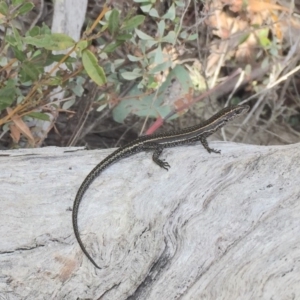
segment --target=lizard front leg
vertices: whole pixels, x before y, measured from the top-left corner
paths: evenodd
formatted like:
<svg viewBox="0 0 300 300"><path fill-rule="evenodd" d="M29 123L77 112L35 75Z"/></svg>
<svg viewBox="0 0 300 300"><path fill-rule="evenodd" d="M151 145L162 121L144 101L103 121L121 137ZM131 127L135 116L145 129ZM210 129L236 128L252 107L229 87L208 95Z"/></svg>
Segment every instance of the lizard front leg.
<svg viewBox="0 0 300 300"><path fill-rule="evenodd" d="M221 152L220 150L216 150L212 148L209 147L206 137L202 136L200 136L199 139L204 148L210 153L212 152L220 154Z"/></svg>

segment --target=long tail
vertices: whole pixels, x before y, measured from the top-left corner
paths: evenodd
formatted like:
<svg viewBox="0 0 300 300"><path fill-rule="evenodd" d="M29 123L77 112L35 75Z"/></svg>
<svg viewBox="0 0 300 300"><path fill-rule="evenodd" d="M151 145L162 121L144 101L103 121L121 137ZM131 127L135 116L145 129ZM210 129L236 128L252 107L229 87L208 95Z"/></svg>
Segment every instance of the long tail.
<svg viewBox="0 0 300 300"><path fill-rule="evenodd" d="M96 263L90 255L86 249L82 241L79 233L78 222L78 214L79 206L83 197L84 194L97 175L100 174L101 170L99 172L94 178L90 177L95 173L92 172L96 169L94 168L91 173L87 176L81 185L76 195L75 200L73 205L72 218L73 227L75 236L79 245L83 252L96 268L101 269Z"/></svg>
<svg viewBox="0 0 300 300"><path fill-rule="evenodd" d="M75 236L79 245L83 252L96 268L101 269L96 263L90 255L86 249L80 237L78 226L78 212L80 204L85 193L88 188L94 180L102 171L115 162L123 157L133 154L134 148L126 147L119 148L108 156L95 167L87 176L82 183L78 191L74 201L72 215L72 220Z"/></svg>

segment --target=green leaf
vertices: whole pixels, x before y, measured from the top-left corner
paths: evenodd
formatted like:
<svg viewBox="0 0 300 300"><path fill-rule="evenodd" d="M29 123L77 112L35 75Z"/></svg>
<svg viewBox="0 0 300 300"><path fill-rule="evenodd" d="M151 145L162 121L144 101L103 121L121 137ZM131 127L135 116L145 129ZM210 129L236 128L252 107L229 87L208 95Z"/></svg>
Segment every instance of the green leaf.
<svg viewBox="0 0 300 300"><path fill-rule="evenodd" d="M108 28L111 34L114 35L116 34L119 28L119 11L115 9L114 8L111 12L111 13L108 20Z"/></svg>
<svg viewBox="0 0 300 300"><path fill-rule="evenodd" d="M185 3L185 2L181 0L177 1L176 0L174 1L177 7L180 7L184 8L186 4Z"/></svg>
<svg viewBox="0 0 300 300"><path fill-rule="evenodd" d="M57 76L55 77L50 77L48 80L47 78L46 85L53 86L58 86L62 84L62 78Z"/></svg>
<svg viewBox="0 0 300 300"><path fill-rule="evenodd" d="M160 17L156 9L155 8L151 8L151 9L148 14L153 17L157 18L161 18Z"/></svg>
<svg viewBox="0 0 300 300"><path fill-rule="evenodd" d="M54 54L50 53L46 60L45 65L49 65L53 63L54 62L59 62L64 57L66 56L63 54ZM74 57L69 56L65 61L66 62L73 63L77 62L77 59Z"/></svg>
<svg viewBox="0 0 300 300"><path fill-rule="evenodd" d="M45 48L49 50L56 50L56 51L60 50L64 50L69 48L75 45L75 41L72 38L65 34L61 33L54 33L50 35L50 45L46 47Z"/></svg>
<svg viewBox="0 0 300 300"><path fill-rule="evenodd" d="M169 7L169 8L166 14L162 16L164 17L161 18L165 19L169 19L173 21L175 19L176 15L176 11L174 3Z"/></svg>
<svg viewBox="0 0 300 300"><path fill-rule="evenodd" d="M8 12L8 5L3 1L1 1L0 4L0 13L5 16L7 16Z"/></svg>
<svg viewBox="0 0 300 300"><path fill-rule="evenodd" d="M138 27L140 25L144 22L145 18L145 16L141 15L137 15L124 22L121 27L122 30L131 30Z"/></svg>
<svg viewBox="0 0 300 300"><path fill-rule="evenodd" d="M165 42L170 43L174 45L176 42L176 35L174 31L169 31L167 35L160 40L163 42Z"/></svg>
<svg viewBox="0 0 300 300"><path fill-rule="evenodd" d="M22 40L20 35L18 31L15 27L13 27L13 31L16 42L16 45L19 50L22 51L23 47Z"/></svg>
<svg viewBox="0 0 300 300"><path fill-rule="evenodd" d="M17 13L18 15L22 15L27 13L33 9L34 8L34 4L30 2L28 2L24 4L17 10Z"/></svg>
<svg viewBox="0 0 300 300"><path fill-rule="evenodd" d="M261 27L262 26L256 23L252 24L251 27L253 27L255 29L260 29Z"/></svg>
<svg viewBox="0 0 300 300"><path fill-rule="evenodd" d="M74 67L72 63L66 62L65 61L66 66L68 69L69 70L72 72L74 71Z"/></svg>
<svg viewBox="0 0 300 300"><path fill-rule="evenodd" d="M33 37L41 34L41 32L40 27L36 26L34 26L31 30L26 32L26 36L30 36Z"/></svg>
<svg viewBox="0 0 300 300"><path fill-rule="evenodd" d="M140 30L136 28L135 31L139 38L143 40L154 40L153 37L150 36Z"/></svg>
<svg viewBox="0 0 300 300"><path fill-rule="evenodd" d="M83 50L87 48L88 46L88 41L84 40L82 40L78 42L76 46L76 52L77 52L81 55Z"/></svg>
<svg viewBox="0 0 300 300"><path fill-rule="evenodd" d="M32 36L27 36L23 38L24 42L28 44L33 45L40 48L42 47L44 48L50 44L50 36L48 35L36 35L38 36L30 37Z"/></svg>
<svg viewBox="0 0 300 300"><path fill-rule="evenodd" d="M122 44L123 44L123 41L116 41L118 42L108 44L107 47L106 45L102 51L106 53L110 53L112 52Z"/></svg>
<svg viewBox="0 0 300 300"><path fill-rule="evenodd" d="M32 62L24 62L21 66L21 68L26 75L33 81L37 80L38 79L41 72L41 68L37 67L36 65L31 63Z"/></svg>
<svg viewBox="0 0 300 300"><path fill-rule="evenodd" d="M141 77L142 75L140 71L140 69L135 69L131 72L125 72L121 73L121 76L126 80L130 80L128 81L135 80L137 78Z"/></svg>
<svg viewBox="0 0 300 300"><path fill-rule="evenodd" d="M189 41L193 41L197 39L198 35L199 34L192 34L188 36L187 40Z"/></svg>
<svg viewBox="0 0 300 300"><path fill-rule="evenodd" d="M250 35L249 33L244 33L246 34L242 34L239 39L239 45L245 42L246 42Z"/></svg>
<svg viewBox="0 0 300 300"><path fill-rule="evenodd" d="M35 67L39 67L40 71L41 70L45 67L51 65L55 60L52 58L55 57L55 56L48 52L44 50L41 51L39 48L39 50L34 52L31 56L30 63L34 65Z"/></svg>
<svg viewBox="0 0 300 300"><path fill-rule="evenodd" d="M71 98L73 99L67 101L63 103L62 109L67 110L75 103L75 97Z"/></svg>
<svg viewBox="0 0 300 300"><path fill-rule="evenodd" d="M151 3L147 4L149 3L142 5L141 4L140 9L145 13L149 13L149 12L151 9L152 8L152 4Z"/></svg>
<svg viewBox="0 0 300 300"><path fill-rule="evenodd" d="M8 107L12 104L16 97L16 88L14 85L6 84L8 85L0 89L0 111Z"/></svg>
<svg viewBox="0 0 300 300"><path fill-rule="evenodd" d="M164 56L161 48L161 44L159 44L155 52L154 63L157 65L163 63L164 59Z"/></svg>
<svg viewBox="0 0 300 300"><path fill-rule="evenodd" d="M185 97L186 95L190 95L193 86L191 81L189 75L188 71L181 65L177 65L169 74L165 82L160 86L158 90L153 93L149 95L145 96L143 91L138 89L137 85L130 91L129 95L116 106L113 110L113 117L115 121L122 123L126 117L130 114L134 114L140 117L145 117L156 118L159 116L164 117L174 109L172 105L162 105L168 93L168 89L172 87L172 83L174 80L178 81L181 87L181 91L178 95L178 98Z"/></svg>
<svg viewBox="0 0 300 300"><path fill-rule="evenodd" d="M121 41L126 41L131 39L132 37L132 35L130 34L125 34L121 35L118 35L116 38L116 40Z"/></svg>
<svg viewBox="0 0 300 300"><path fill-rule="evenodd" d="M50 28L44 23L43 24L41 28L40 26L41 34L43 35L47 35L45 34L50 35L52 33Z"/></svg>
<svg viewBox="0 0 300 300"><path fill-rule="evenodd" d="M19 75L19 79L21 83L25 86L32 86L32 82L30 78L23 69L20 69Z"/></svg>
<svg viewBox="0 0 300 300"><path fill-rule="evenodd" d="M97 59L93 53L89 50L84 50L82 54L82 60L84 68L89 76L94 82L100 86L101 86L106 83L106 76L102 67L99 66L98 63Z"/></svg>
<svg viewBox="0 0 300 300"><path fill-rule="evenodd" d="M259 38L259 42L262 47L265 48L266 48L271 45L271 42L269 38L267 37L262 36L262 37Z"/></svg>
<svg viewBox="0 0 300 300"><path fill-rule="evenodd" d="M256 30L256 34L258 37L260 45L264 48L268 48L266 47L270 46L271 42L269 38L268 39L269 33L269 29L267 28L261 28L263 29Z"/></svg>
<svg viewBox="0 0 300 300"><path fill-rule="evenodd" d="M32 37L27 35L24 39L25 43L27 43L35 46L40 48L44 48L48 50L56 50L56 51L60 50L64 50L75 45L75 41L70 37L65 34L59 33L54 33L50 35L46 34L47 35L40 35Z"/></svg>
<svg viewBox="0 0 300 300"><path fill-rule="evenodd" d="M12 0L12 4L13 6L17 6L24 3L25 0Z"/></svg>
<svg viewBox="0 0 300 300"><path fill-rule="evenodd" d="M98 107L96 111L99 112L101 112L104 108L108 106L107 102L106 104L104 104Z"/></svg>
<svg viewBox="0 0 300 300"><path fill-rule="evenodd" d="M167 70L172 65L172 61L168 60L168 61L161 63L155 66L154 68L149 71L149 74L156 74L163 71Z"/></svg>
<svg viewBox="0 0 300 300"><path fill-rule="evenodd" d="M49 115L44 113L36 112L32 112L26 115L27 116L37 119L46 121L50 121Z"/></svg>
<svg viewBox="0 0 300 300"><path fill-rule="evenodd" d="M14 47L12 46L11 48L13 51L16 58L21 62L22 62L27 59L26 55L16 47Z"/></svg>
<svg viewBox="0 0 300 300"><path fill-rule="evenodd" d="M135 62L142 60L144 58L140 57L133 56L129 54L127 56L130 61Z"/></svg>
<svg viewBox="0 0 300 300"><path fill-rule="evenodd" d="M5 37L5 41L11 45L12 46L17 47L17 43L14 36L10 35L6 35Z"/></svg>
<svg viewBox="0 0 300 300"><path fill-rule="evenodd" d="M70 87L73 92L76 96L80 97L82 96L84 92L83 83L73 82L71 83L73 84L69 84Z"/></svg>
<svg viewBox="0 0 300 300"><path fill-rule="evenodd" d="M165 22L166 21L162 20L158 23L158 33L160 37L164 37L163 36L165 29Z"/></svg>

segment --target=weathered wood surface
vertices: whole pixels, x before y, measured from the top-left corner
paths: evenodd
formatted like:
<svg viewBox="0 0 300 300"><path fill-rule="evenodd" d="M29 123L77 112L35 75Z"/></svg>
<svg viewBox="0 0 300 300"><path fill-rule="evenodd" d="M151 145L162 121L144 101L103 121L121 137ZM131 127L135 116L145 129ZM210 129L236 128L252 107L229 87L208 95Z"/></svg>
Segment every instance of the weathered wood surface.
<svg viewBox="0 0 300 300"><path fill-rule="evenodd" d="M152 162L150 153L141 153L116 163L100 175L87 192L80 208L79 225L83 240L102 270L95 269L82 253L74 237L71 221L71 209L76 192L87 173L111 151L76 151L66 148L49 148L0 152L0 206L0 299L128 299L300 299L300 145L263 147L221 142L211 143L212 147L223 150L221 155L207 153L200 145L181 147L165 150L163 154L172 167L168 172L158 167Z"/></svg>
<svg viewBox="0 0 300 300"><path fill-rule="evenodd" d="M57 33L64 33L71 37L77 42L80 38L81 29L84 22L86 12L87 4L87 0L61 0L59 1L54 1L54 7L52 27L52 32Z"/></svg>

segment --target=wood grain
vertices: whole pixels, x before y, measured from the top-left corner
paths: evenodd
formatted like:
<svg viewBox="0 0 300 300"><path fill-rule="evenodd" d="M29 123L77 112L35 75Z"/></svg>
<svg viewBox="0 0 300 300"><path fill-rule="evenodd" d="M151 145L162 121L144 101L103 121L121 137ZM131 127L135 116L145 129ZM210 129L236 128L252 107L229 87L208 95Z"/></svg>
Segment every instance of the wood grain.
<svg viewBox="0 0 300 300"><path fill-rule="evenodd" d="M71 209L77 189L90 170L111 151L78 151L74 148L49 148L0 152L0 206L0 298L11 299L112 299L296 299L300 297L300 200L300 158L299 145L264 147L230 143L211 143L211 147L223 150L221 155L209 154L199 145L173 148L164 151L163 156L172 166L168 172L159 168L152 162L150 153L141 153L121 161L105 171L95 181L85 195L79 214L79 225L83 241L102 270L96 270L82 253L74 237L71 220Z"/></svg>

